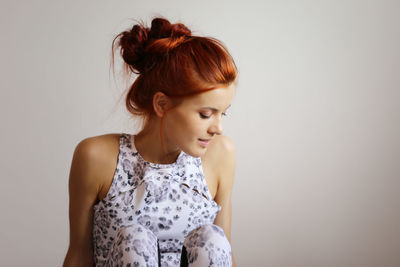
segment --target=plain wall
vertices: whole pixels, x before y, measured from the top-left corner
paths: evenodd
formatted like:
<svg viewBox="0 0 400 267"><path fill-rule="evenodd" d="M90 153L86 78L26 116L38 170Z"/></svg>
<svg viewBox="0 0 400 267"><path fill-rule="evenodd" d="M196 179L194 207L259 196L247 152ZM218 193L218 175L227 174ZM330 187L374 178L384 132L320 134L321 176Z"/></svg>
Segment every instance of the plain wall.
<svg viewBox="0 0 400 267"><path fill-rule="evenodd" d="M1 138L1 175L0 266L62 266L69 240L68 201L68 176L74 148L83 138L110 133L136 132L134 122L124 108L124 84L114 82L109 72L111 42L114 36L132 24L134 19L141 19L149 24L152 17L160 14L175 22L182 21L196 34L216 37L225 43L235 59L240 72L237 91L224 123L225 133L235 141L237 152L237 165L233 194L232 247L238 266L299 266L310 267L345 266L400 266L400 87L400 30L400 1L105 1L1 1L0 11L1 45L1 90L0 94Z"/></svg>

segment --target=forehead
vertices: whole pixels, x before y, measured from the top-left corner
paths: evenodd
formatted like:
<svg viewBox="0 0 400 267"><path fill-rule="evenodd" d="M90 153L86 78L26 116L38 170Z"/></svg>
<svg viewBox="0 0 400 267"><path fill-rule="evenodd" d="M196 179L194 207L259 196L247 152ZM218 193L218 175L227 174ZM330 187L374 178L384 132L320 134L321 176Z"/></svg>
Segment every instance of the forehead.
<svg viewBox="0 0 400 267"><path fill-rule="evenodd" d="M186 99L183 104L186 106L191 106L200 107L207 106L214 107L218 109L224 109L228 107L232 100L235 90L235 85L231 84L230 86L226 87L219 87L215 89L202 93L196 95Z"/></svg>

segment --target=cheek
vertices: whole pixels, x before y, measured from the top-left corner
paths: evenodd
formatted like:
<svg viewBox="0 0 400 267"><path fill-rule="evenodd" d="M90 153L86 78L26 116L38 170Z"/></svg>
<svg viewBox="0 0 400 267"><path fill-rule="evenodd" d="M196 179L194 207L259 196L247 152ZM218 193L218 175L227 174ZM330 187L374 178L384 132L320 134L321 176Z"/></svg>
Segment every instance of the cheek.
<svg viewBox="0 0 400 267"><path fill-rule="evenodd" d="M182 114L178 116L176 116L176 120L174 121L175 129L176 129L187 134L194 135L200 135L198 134L204 135L204 133L203 133L207 128L207 121L202 119L198 116L195 115L197 114Z"/></svg>

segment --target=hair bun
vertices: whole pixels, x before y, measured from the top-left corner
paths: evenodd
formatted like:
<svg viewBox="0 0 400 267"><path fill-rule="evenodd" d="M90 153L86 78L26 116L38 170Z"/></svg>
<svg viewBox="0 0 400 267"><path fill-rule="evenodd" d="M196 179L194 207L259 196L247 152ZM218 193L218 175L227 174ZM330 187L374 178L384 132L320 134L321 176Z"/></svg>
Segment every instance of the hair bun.
<svg viewBox="0 0 400 267"><path fill-rule="evenodd" d="M152 68L158 56L167 52L181 44L187 37L191 36L191 31L184 25L180 23L172 24L166 19L162 18L154 18L151 23L151 28L146 27L142 22L133 26L131 30L120 33L114 40L114 41L119 38L118 46L120 46L120 52L123 59L134 73L142 73Z"/></svg>
<svg viewBox="0 0 400 267"><path fill-rule="evenodd" d="M142 25L134 25L130 31L125 31L118 35L119 39L119 43L118 44L121 48L120 52L122 57L127 64L131 66L135 69L140 72L144 69L144 61L146 42L148 41L149 33L149 29Z"/></svg>
<svg viewBox="0 0 400 267"><path fill-rule="evenodd" d="M166 38L175 38L183 36L191 36L191 31L184 25L180 23L172 24L167 20L162 18L156 18L152 20L151 26L151 30L150 34L151 38L157 39Z"/></svg>

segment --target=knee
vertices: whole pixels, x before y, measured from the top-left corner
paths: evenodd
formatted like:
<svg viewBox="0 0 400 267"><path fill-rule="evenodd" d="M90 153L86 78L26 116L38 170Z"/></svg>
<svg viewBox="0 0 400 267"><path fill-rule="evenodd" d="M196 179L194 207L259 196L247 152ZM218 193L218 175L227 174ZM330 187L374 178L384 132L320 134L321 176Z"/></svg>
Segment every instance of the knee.
<svg viewBox="0 0 400 267"><path fill-rule="evenodd" d="M200 241L200 243L206 242L210 240L212 240L222 242L228 242L229 244L228 238L227 238L223 229L217 225L213 224L206 224L198 227L190 232L187 236L185 240L188 245L192 244L193 243L199 243L195 241Z"/></svg>
<svg viewBox="0 0 400 267"><path fill-rule="evenodd" d="M139 224L135 224L127 226L121 227L118 231L111 247L109 262L107 266L127 266L124 264L130 264L133 266L138 264L141 266L158 266L160 257L157 238L153 232L147 228Z"/></svg>
<svg viewBox="0 0 400 267"><path fill-rule="evenodd" d="M184 241L184 248L187 253L187 262L193 264L189 266L231 266L231 247L229 242L222 228L216 225L212 224L207 224L199 227L191 231L187 236Z"/></svg>
<svg viewBox="0 0 400 267"><path fill-rule="evenodd" d="M225 234L223 229L219 226L214 224L205 224L193 230L189 233L185 239L184 244L185 248L197 246L202 247L207 243L211 243L217 246L222 247L229 247L230 249L230 244Z"/></svg>

